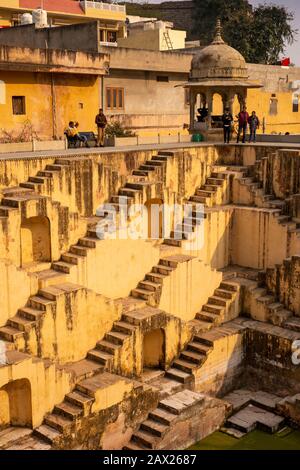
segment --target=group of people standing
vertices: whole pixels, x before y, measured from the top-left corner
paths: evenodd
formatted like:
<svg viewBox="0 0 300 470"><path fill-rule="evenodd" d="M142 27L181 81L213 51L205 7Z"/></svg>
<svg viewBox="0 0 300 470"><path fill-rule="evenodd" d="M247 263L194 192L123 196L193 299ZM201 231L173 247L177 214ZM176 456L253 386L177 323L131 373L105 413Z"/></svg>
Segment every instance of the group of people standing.
<svg viewBox="0 0 300 470"><path fill-rule="evenodd" d="M260 123L259 119L254 110L250 116L248 112L246 106L244 106L241 112L236 116L238 120L237 143L239 143L242 134L242 142L245 143L246 141L247 130L249 124L250 131L250 135L249 142L256 142L256 133L258 128L259 130ZM229 143L230 139L233 121L233 117L230 112L229 108L226 108L222 118L224 133L224 143Z"/></svg>
<svg viewBox="0 0 300 470"><path fill-rule="evenodd" d="M79 132L79 122L70 121L65 133L69 141L75 142L81 142L88 147L88 139L84 133ZM97 127L97 131L96 142L98 147L104 147L105 133L105 129L107 125L107 119L103 112L103 108L100 108L98 113L95 118L95 123Z"/></svg>

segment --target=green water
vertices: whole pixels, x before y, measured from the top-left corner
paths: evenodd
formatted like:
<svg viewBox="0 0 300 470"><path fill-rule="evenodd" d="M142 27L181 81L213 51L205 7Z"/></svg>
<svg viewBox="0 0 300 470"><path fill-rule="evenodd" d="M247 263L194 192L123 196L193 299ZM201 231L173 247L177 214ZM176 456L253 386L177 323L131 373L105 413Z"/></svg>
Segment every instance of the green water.
<svg viewBox="0 0 300 470"><path fill-rule="evenodd" d="M296 431L289 429L285 429L284 431L273 435L256 430L241 438L242 439L237 439L221 432L216 432L201 441L190 448L190 450L300 450L300 431Z"/></svg>

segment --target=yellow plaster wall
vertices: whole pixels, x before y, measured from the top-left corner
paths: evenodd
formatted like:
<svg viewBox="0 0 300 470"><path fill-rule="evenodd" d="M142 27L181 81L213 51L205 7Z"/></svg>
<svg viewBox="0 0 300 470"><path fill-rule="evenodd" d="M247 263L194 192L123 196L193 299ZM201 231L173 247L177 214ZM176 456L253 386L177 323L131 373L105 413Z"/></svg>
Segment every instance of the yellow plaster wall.
<svg viewBox="0 0 300 470"><path fill-rule="evenodd" d="M281 263L283 259L287 257L287 226L278 223L277 219L271 211L254 208L236 208L234 214L232 236L231 240L232 260L233 264L259 269L271 267L278 263Z"/></svg>
<svg viewBox="0 0 300 470"><path fill-rule="evenodd" d="M25 305L29 297L37 292L37 281L35 277L26 271L16 267L15 265L6 260L1 259L0 262L0 275L1 279L0 300L0 326L4 325L10 317L14 316L19 308ZM15 295L17 291L18 295Z"/></svg>
<svg viewBox="0 0 300 470"><path fill-rule="evenodd" d="M54 74L54 101L52 95L50 74L44 73L18 72L8 72L0 71L0 78L5 84L5 102L0 105L0 111L2 118L1 128L17 136L23 128L25 121L29 120L37 134L38 139L44 140L51 139L55 132L53 121L53 108L56 115L56 131L57 137L64 138L63 132L70 120L79 121L81 131L95 131L94 119L99 107L99 97L100 91L98 79L93 76L86 76L70 74ZM25 96L26 115L13 115L12 106L12 96Z"/></svg>
<svg viewBox="0 0 300 470"><path fill-rule="evenodd" d="M194 374L195 378L195 390L204 393L216 394L230 384L240 367L244 358L242 333L238 333L223 337L214 341L212 350L209 354L207 359L203 365L195 370Z"/></svg>
<svg viewBox="0 0 300 470"><path fill-rule="evenodd" d="M37 360L28 356L8 365L0 366L0 389L9 383L15 380L28 379L31 387L32 415L32 426L37 427L42 423L44 415L52 410L54 405L62 401L66 393L70 392L70 375L61 369L56 369L54 364L47 365L41 360ZM2 392L2 404L7 404L7 397ZM3 410L2 419L7 419L8 413Z"/></svg>
<svg viewBox="0 0 300 470"><path fill-rule="evenodd" d="M222 277L221 273L211 269L209 265L204 264L200 259L196 257L187 261L179 263L174 271L167 277L163 279L162 294L158 306L163 310L170 313L184 321L194 319L196 314L207 301L207 299L220 284Z"/></svg>

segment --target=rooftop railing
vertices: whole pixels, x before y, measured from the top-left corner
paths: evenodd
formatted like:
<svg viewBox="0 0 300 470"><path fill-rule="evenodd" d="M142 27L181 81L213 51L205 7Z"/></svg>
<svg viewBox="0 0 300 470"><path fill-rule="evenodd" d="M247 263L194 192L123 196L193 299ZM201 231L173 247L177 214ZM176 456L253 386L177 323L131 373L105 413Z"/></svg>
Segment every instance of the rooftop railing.
<svg viewBox="0 0 300 470"><path fill-rule="evenodd" d="M125 5L121 5L114 3L108 3L92 1L82 0L80 2L81 7L85 10L89 8L92 8L100 10L110 11L119 12L126 12L126 8Z"/></svg>

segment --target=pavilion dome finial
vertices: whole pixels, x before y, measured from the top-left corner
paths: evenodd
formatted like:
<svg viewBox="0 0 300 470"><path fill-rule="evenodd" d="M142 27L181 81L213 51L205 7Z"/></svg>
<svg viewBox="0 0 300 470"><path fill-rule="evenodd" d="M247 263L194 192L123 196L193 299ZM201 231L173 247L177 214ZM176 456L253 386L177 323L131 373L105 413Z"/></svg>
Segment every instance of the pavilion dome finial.
<svg viewBox="0 0 300 470"><path fill-rule="evenodd" d="M222 37L222 31L221 20L218 18L216 25L214 41L211 44L199 50L192 58L190 80L221 79L244 79L248 78L247 66L244 57L235 49L225 43Z"/></svg>
<svg viewBox="0 0 300 470"><path fill-rule="evenodd" d="M212 43L213 44L225 44L225 43L222 37L222 30L221 19L219 18L218 17L215 30L215 34L214 39Z"/></svg>

